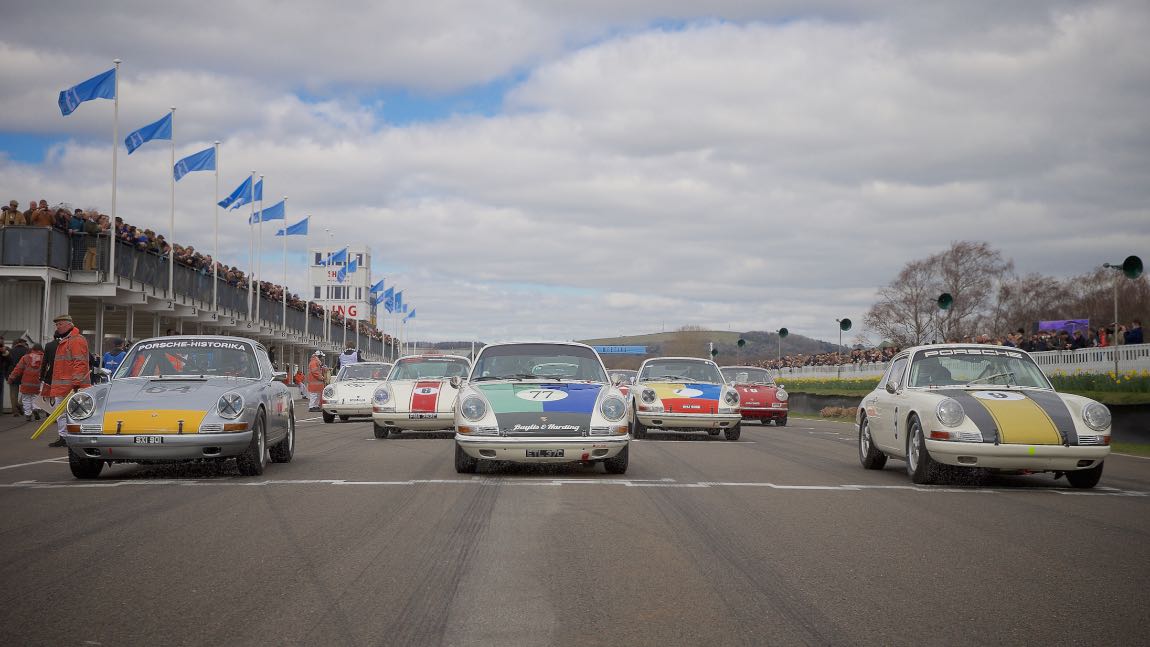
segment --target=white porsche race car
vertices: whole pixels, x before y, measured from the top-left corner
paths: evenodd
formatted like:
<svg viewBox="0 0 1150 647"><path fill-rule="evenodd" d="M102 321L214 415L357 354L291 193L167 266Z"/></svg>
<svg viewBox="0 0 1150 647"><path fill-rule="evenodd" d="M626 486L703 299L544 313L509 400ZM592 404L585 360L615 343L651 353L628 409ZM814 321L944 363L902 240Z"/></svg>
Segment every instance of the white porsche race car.
<svg viewBox="0 0 1150 647"><path fill-rule="evenodd" d="M347 421L351 416L372 416L371 397L377 387L383 383L392 367L390 363L376 362L360 362L345 366L339 372L333 382L325 387L321 393L320 406L324 423L332 423L337 416L343 421Z"/></svg>
<svg viewBox="0 0 1150 647"><path fill-rule="evenodd" d="M453 410L459 387L452 385L452 378L459 380L466 377L472 365L465 357L446 355L418 355L399 358L395 364L386 382L376 388L372 396L372 412L375 438L386 439L392 433L399 434L404 429L420 431L437 431L452 430L454 422Z"/></svg>
<svg viewBox="0 0 1150 647"><path fill-rule="evenodd" d="M911 348L895 356L875 391L864 398L856 413L861 464L868 469L881 469L889 456L906 461L909 476L915 484L931 484L963 469L978 468L1015 473L1048 472L1066 476L1072 487L1091 488L1099 482L1110 447L1112 417L1107 407L1085 397L1058 393L1027 352L1011 347L979 345L934 345Z"/></svg>

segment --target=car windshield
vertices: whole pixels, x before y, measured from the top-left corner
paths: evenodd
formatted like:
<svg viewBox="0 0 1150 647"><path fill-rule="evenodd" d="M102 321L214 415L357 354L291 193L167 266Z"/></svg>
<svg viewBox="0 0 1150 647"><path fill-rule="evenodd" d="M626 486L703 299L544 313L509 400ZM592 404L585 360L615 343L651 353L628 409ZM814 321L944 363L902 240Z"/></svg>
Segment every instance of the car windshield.
<svg viewBox="0 0 1150 647"><path fill-rule="evenodd" d="M375 380L382 381L386 379L388 373L391 368L391 364L381 363L357 363L343 367L337 375L336 381L365 380Z"/></svg>
<svg viewBox="0 0 1150 647"><path fill-rule="evenodd" d="M638 372L634 370L609 370L613 382L617 376L621 377L624 384L633 384L637 376Z"/></svg>
<svg viewBox="0 0 1150 647"><path fill-rule="evenodd" d="M1027 354L1018 351L980 347L969 347L919 351L913 358L910 370L909 383L910 387L933 387L978 385L1015 386L1041 388L1052 388L1040 369Z"/></svg>
<svg viewBox="0 0 1150 647"><path fill-rule="evenodd" d="M397 362L388 378L390 380L442 379L458 376L462 378L467 375L470 365L466 360L451 358L405 358Z"/></svg>
<svg viewBox="0 0 1150 647"><path fill-rule="evenodd" d="M648 361L641 370L639 381L661 381L694 382L722 384L724 380L722 375L718 369L713 363L703 360L681 359L662 359Z"/></svg>
<svg viewBox="0 0 1150 647"><path fill-rule="evenodd" d="M771 374L767 369L749 367L727 367L720 370L726 381L730 383L751 384L765 384L767 385L775 383Z"/></svg>
<svg viewBox="0 0 1150 647"><path fill-rule="evenodd" d="M607 383L606 375L598 355L590 348L560 344L511 344L500 346L488 346L482 350L471 373L471 379L475 381L503 379L561 379L582 380Z"/></svg>
<svg viewBox="0 0 1150 647"><path fill-rule="evenodd" d="M181 375L188 376L225 376L247 378L260 378L260 369L252 346L244 342L215 339L170 339L142 342L136 345L117 370L114 378L135 377L151 377Z"/></svg>

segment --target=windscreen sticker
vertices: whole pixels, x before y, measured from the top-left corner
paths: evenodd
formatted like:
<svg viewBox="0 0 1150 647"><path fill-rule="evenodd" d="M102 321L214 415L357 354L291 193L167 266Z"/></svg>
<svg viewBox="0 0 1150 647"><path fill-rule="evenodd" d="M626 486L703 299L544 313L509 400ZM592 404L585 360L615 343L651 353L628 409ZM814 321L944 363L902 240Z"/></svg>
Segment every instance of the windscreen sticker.
<svg viewBox="0 0 1150 647"><path fill-rule="evenodd" d="M138 351L145 351L157 349L204 348L219 349L225 349L243 351L251 350L249 345L237 342L208 340L187 340L183 341L175 341L153 342L141 343L137 348Z"/></svg>

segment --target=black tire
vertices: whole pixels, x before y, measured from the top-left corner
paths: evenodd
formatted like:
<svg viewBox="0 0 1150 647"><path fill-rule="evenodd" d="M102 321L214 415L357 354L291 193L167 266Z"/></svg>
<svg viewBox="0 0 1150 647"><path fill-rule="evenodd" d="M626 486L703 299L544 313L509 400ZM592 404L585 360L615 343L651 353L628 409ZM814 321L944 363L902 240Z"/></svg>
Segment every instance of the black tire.
<svg viewBox="0 0 1150 647"><path fill-rule="evenodd" d="M380 439L387 439L389 434L389 428L381 426L377 423L373 423L373 430L375 438Z"/></svg>
<svg viewBox="0 0 1150 647"><path fill-rule="evenodd" d="M942 471L942 465L938 463L930 456L926 446L921 424L916 416L912 416L908 422L907 449L907 472L913 483L922 485L936 483Z"/></svg>
<svg viewBox="0 0 1150 647"><path fill-rule="evenodd" d="M291 462L294 456L296 429L294 413L294 407L290 407L289 410L287 436L270 449L270 458L272 462L279 463L287 463Z"/></svg>
<svg viewBox="0 0 1150 647"><path fill-rule="evenodd" d="M237 457L237 466L242 476L258 476L263 474L267 461L266 436L266 423L262 409L257 415L253 428L252 439L249 445L243 453Z"/></svg>
<svg viewBox="0 0 1150 647"><path fill-rule="evenodd" d="M455 468L457 473L466 474L474 474L478 466L478 460L466 454L457 442L455 445Z"/></svg>
<svg viewBox="0 0 1150 647"><path fill-rule="evenodd" d="M647 427L639 421L637 416L633 418L631 429L631 434L634 439L643 439L647 437Z"/></svg>
<svg viewBox="0 0 1150 647"><path fill-rule="evenodd" d="M1102 461L1094 467L1082 470L1066 471L1066 477L1072 487L1086 489L1095 487L1101 478L1104 463Z"/></svg>
<svg viewBox="0 0 1150 647"><path fill-rule="evenodd" d="M387 427L387 432L399 436L402 434L402 430L400 428L396 427Z"/></svg>
<svg viewBox="0 0 1150 647"><path fill-rule="evenodd" d="M786 416L783 417L775 420L775 425L778 426L786 426L788 421Z"/></svg>
<svg viewBox="0 0 1150 647"><path fill-rule="evenodd" d="M628 467L629 457L629 445L624 447L622 451L614 457L607 459L603 462L607 473L620 475L626 473Z"/></svg>
<svg viewBox="0 0 1150 647"><path fill-rule="evenodd" d="M735 424L735 425L724 430L725 437L727 441L735 441L739 440L741 433L741 422Z"/></svg>
<svg viewBox="0 0 1150 647"><path fill-rule="evenodd" d="M859 440L859 456L861 464L865 469L874 470L878 470L883 468L887 461L887 456L875 447L870 431L868 418L864 415L861 419L858 426Z"/></svg>
<svg viewBox="0 0 1150 647"><path fill-rule="evenodd" d="M335 414L330 414L326 412L321 412L322 417L324 424L330 424L334 422L335 418Z"/></svg>
<svg viewBox="0 0 1150 647"><path fill-rule="evenodd" d="M350 419L350 415L340 415L339 417L342 422L346 422Z"/></svg>
<svg viewBox="0 0 1150 647"><path fill-rule="evenodd" d="M69 462L69 466L74 477L80 479L94 479L98 477L104 466L105 462L101 460L93 459L78 455L69 450L68 454Z"/></svg>

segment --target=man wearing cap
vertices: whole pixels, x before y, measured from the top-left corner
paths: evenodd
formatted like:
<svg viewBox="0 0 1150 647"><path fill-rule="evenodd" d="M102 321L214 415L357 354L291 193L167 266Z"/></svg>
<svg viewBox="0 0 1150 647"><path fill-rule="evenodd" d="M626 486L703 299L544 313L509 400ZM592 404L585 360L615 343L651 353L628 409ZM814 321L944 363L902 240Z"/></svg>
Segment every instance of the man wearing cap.
<svg viewBox="0 0 1150 647"><path fill-rule="evenodd" d="M319 401L320 395L325 386L323 356L324 358L324 352L317 350L313 355L309 363L307 379L308 382L309 412L313 412L320 411Z"/></svg>
<svg viewBox="0 0 1150 647"><path fill-rule="evenodd" d="M75 326L70 315L64 314L54 318L55 330L53 341L46 346L41 372L42 394L55 407L61 399L74 392L91 386L88 343ZM66 424L66 417L62 415L56 419L60 436L58 440L48 444L52 447L67 446L63 436Z"/></svg>

